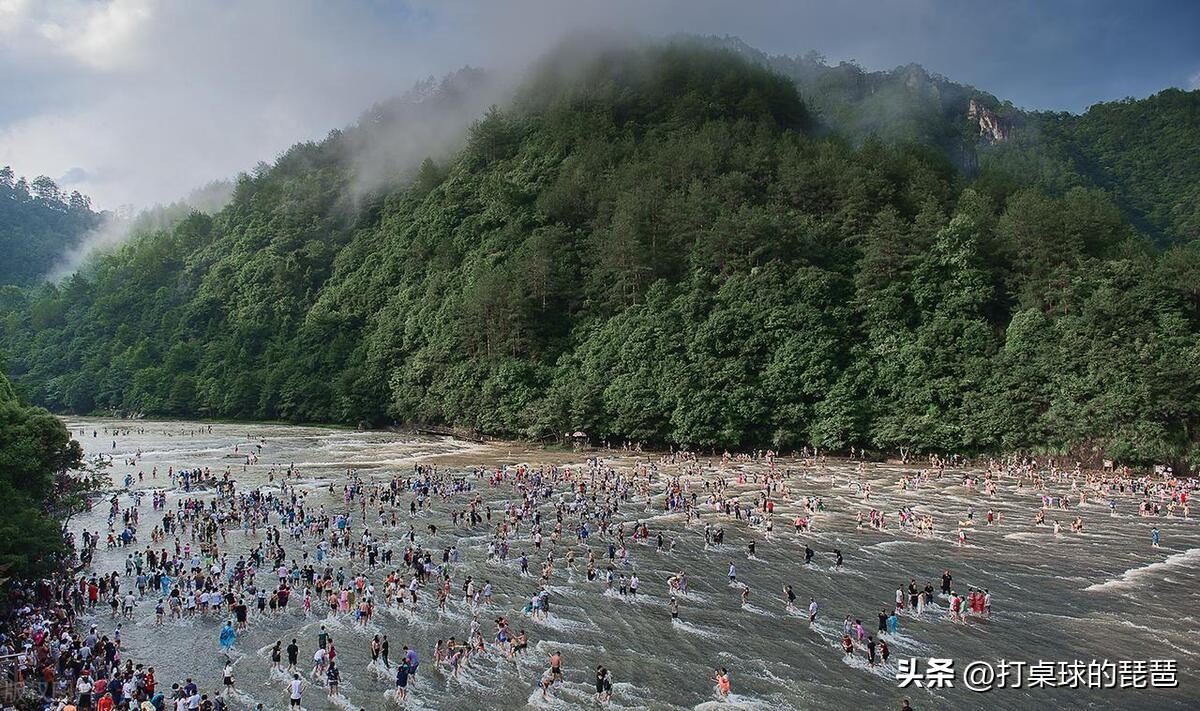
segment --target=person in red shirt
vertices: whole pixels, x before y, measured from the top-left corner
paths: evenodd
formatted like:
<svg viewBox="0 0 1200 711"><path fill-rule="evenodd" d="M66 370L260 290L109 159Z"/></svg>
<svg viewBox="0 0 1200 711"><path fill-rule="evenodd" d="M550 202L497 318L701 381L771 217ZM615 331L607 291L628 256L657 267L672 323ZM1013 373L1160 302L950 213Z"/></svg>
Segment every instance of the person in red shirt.
<svg viewBox="0 0 1200 711"><path fill-rule="evenodd" d="M106 692L101 697L97 703L97 711L112 711L114 704L111 694Z"/></svg>

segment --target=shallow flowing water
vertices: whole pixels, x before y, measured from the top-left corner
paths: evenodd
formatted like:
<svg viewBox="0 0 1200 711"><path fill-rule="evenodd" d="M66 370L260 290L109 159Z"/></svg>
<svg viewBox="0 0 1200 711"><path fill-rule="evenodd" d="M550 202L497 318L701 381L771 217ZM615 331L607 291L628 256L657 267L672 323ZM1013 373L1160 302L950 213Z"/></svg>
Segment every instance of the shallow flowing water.
<svg viewBox="0 0 1200 711"><path fill-rule="evenodd" d="M551 583L551 615L545 621L526 618L521 610L541 579L521 576L515 560L488 565L486 530L454 531L445 504L417 520L418 542L435 552L456 542L463 556L453 575L456 586L467 575L493 582L496 601L479 615L486 638L501 613L530 636L530 652L514 662L495 654L474 658L458 679L433 668L434 641L466 636L472 610L459 599L439 616L433 595L424 593L416 615L383 607L365 628L348 616L305 618L297 603L282 617L252 616L234 649L235 708L286 708L285 674L270 671L269 648L277 640L299 639L301 668L311 658L322 623L336 641L344 697L331 699L314 685L304 695L304 708L394 708L391 672L368 664L371 635L388 634L394 660L405 643L421 653L422 664L405 707L451 709L591 706L595 666L602 663L614 674L614 708L895 708L907 696L915 709L1142 708L1200 708L1200 592L1197 588L1200 539L1195 519L1138 517L1133 497L1120 496L1115 517L1100 498L1065 512L1047 511L1047 521L1061 520L1063 534L1031 524L1040 503L1037 493L1004 480L995 498L967 489L956 471L914 490L899 491L896 480L915 469L874 463L865 472L875 494L865 503L853 485L855 465L832 462L809 468L781 460L776 466L805 471L790 482L792 501L777 503L773 536L707 509L703 519L725 528L725 544L706 548L702 525L686 525L683 516L631 502L618 515L630 524L641 519L675 543L672 552L658 553L652 545L632 545L629 572L636 570L643 584L636 598L605 595L603 581L587 582L578 543L576 571L557 568ZM265 485L271 468L295 464L314 504L341 507L340 485L351 468L370 481L411 473L414 462L437 461L440 469L527 463L580 463L587 453L542 452L515 445L483 445L444 438L281 425L162 422L69 418L66 422L88 453L112 456L115 487L134 473L133 488L163 488L168 467L230 469L240 489ZM1177 689L1089 690L1059 688L1001 689L982 694L963 689L896 688L896 657L953 657L959 669L969 661L1177 660ZM156 667L161 686L190 676L209 692L219 690L225 657L216 643L222 616L154 624L154 600L148 596L121 629L127 657ZM916 619L901 615L899 633L890 637L892 663L871 668L861 653L847 659L839 647L842 617L850 613L873 632L880 608L890 607L897 587L912 578L938 586L943 569L953 572L956 589L989 588L994 602L991 619L956 623L937 608ZM895 530L856 530L855 513L874 507L893 515L904 504L935 517L938 527L932 538ZM811 533L794 534L790 523L804 495L821 496L826 504ZM550 652L562 651L566 679L544 701L537 687ZM681 569L689 576L691 593L680 597L680 621L670 620L666 580ZM785 612L781 590L791 583L802 608L814 597L822 609L813 627L804 612ZM122 568L129 550L100 548L93 568L100 573ZM709 679L715 666L729 669L733 695L718 702ZM233 529L222 549L234 557L263 542ZM475 487L496 509L517 496L510 486L492 488L482 481ZM107 505L72 520L73 529L104 530ZM723 468L727 479L766 470L764 464L734 461ZM731 561L751 593L746 607L725 575ZM977 522L959 548L956 524L973 504ZM142 505L141 548L160 516ZM1003 514L1003 524L986 528L980 519L989 508ZM114 626L106 607L94 616L102 633ZM636 461L632 454L606 453L619 469ZM1086 520L1083 533L1070 533L1069 523L1078 513ZM818 552L812 566L802 565L805 542ZM1163 547L1151 548L1149 530L1158 525ZM840 547L846 562L838 571L829 552ZM594 536L590 543L601 560L604 543ZM173 508L183 492L170 491L167 505ZM749 540L757 542L754 560L746 557ZM245 460L263 442L257 464ZM755 485L746 483L744 500L750 501ZM379 591L385 569L372 574ZM325 489L332 480L340 490L335 497Z"/></svg>

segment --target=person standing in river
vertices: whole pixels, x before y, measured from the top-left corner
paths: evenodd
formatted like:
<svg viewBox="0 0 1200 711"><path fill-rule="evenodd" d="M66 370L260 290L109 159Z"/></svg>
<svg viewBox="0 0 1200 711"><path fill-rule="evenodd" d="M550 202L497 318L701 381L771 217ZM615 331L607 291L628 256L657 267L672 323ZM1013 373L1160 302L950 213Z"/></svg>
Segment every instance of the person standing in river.
<svg viewBox="0 0 1200 711"><path fill-rule="evenodd" d="M288 683L289 703L290 708L300 708L303 693L305 686L303 681L298 673L293 673L292 680Z"/></svg>
<svg viewBox="0 0 1200 711"><path fill-rule="evenodd" d="M604 703L612 699L612 684L609 671L605 667L598 665L596 671L595 690L596 688L596 701L599 703Z"/></svg>

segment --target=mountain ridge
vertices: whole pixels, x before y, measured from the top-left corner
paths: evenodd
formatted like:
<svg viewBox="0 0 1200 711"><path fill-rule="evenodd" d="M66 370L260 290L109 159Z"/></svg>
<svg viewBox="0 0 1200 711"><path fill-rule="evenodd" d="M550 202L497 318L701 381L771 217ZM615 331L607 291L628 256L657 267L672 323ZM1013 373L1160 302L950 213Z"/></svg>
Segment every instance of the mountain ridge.
<svg viewBox="0 0 1200 711"><path fill-rule="evenodd" d="M1163 246L1200 239L1200 151L1195 151L1195 136L1200 134L1200 91L1168 88L1147 97L1097 102L1081 113L1025 110L971 85L959 83L912 63L889 70L869 71L850 61L830 67L816 52L801 56L768 55L733 37L704 37L691 40L728 49L791 78L806 101L813 102L815 114L833 130L858 141L874 135L888 142L914 141L938 147L968 175L992 172L984 181L1007 181L1014 172L1027 180L1031 171L1041 188L1060 194L1076 186L1100 188L1110 193L1135 224ZM982 145L974 134L976 127L993 138ZM1049 153L1051 160L1039 159L1029 153ZM985 120L992 125L985 131L979 122ZM971 116L977 103L979 117Z"/></svg>

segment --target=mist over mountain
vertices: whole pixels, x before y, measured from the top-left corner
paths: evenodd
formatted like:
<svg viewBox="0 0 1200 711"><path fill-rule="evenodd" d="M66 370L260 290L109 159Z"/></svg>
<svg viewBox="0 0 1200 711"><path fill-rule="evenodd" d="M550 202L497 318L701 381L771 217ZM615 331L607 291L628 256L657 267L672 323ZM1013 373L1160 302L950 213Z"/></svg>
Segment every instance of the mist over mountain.
<svg viewBox="0 0 1200 711"><path fill-rule="evenodd" d="M1187 136L1195 136L1199 92L1166 91L1149 99L1097 106L1083 116L1030 113L912 65L881 73L809 57L770 57L732 40L677 38L671 41L558 48L536 65L517 87L499 86L484 72L465 70L368 111L356 125L292 147L275 162L238 176L228 204L209 215L195 210L149 227L59 285L0 291L0 339L14 384L34 401L59 410L381 424L408 422L449 424L491 434L540 438L577 430L599 437L712 447L916 448L927 451L1043 450L1144 461L1196 457L1200 415L1200 248L1195 241L1197 170Z"/></svg>
<svg viewBox="0 0 1200 711"><path fill-rule="evenodd" d="M6 167L0 187L0 245L12 245L8 275L0 269L0 283L28 285L44 281L58 281L88 266L97 255L112 251L135 235L170 229L193 212L214 215L231 200L235 184L234 179L211 181L177 200L135 211L128 206L118 211L91 212L90 199L76 193L64 195L49 178L38 178L33 189L25 179L16 179ZM344 188L347 212L358 209L363 201L411 180L424 159L443 159L461 145L468 126L502 95L504 84L481 69L465 68L439 79L427 78L402 95L376 105L365 111L354 125L332 131L350 178ZM262 162L250 172L269 171L270 166Z"/></svg>

